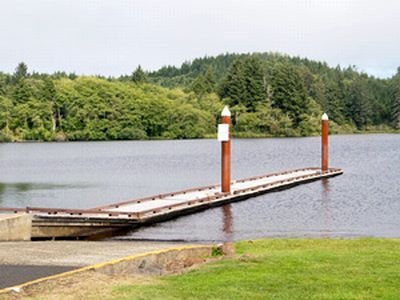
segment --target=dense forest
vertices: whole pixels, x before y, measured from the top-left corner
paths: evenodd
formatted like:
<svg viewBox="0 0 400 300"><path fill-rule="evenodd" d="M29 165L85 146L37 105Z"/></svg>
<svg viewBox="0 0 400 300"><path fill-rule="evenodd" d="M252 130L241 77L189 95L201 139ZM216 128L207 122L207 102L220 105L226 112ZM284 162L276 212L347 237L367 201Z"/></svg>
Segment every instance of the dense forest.
<svg viewBox="0 0 400 300"><path fill-rule="evenodd" d="M0 141L38 140L42 141L87 140L178 139L210 137L214 135L220 112L225 104L232 110L233 134L240 137L287 136L305 136L318 134L320 117L324 111L330 115L332 133L348 133L364 131L392 131L400 129L400 67L396 75L388 79L379 79L358 71L355 67L330 67L325 63L273 53L256 53L252 54L226 54L215 57L206 57L183 63L181 67L167 66L153 72L147 72L139 66L131 74L118 77L80 76L58 72L51 74L42 74L30 71L25 63L19 63L13 74L0 73Z"/></svg>

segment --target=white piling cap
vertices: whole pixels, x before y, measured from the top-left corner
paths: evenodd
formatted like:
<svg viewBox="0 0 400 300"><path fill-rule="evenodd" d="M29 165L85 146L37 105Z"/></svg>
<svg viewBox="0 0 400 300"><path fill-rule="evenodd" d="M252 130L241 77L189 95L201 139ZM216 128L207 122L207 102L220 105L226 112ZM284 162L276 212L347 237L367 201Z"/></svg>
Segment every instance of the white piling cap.
<svg viewBox="0 0 400 300"><path fill-rule="evenodd" d="M321 120L325 120L324 121L329 119L327 114L325 112L322 116Z"/></svg>
<svg viewBox="0 0 400 300"><path fill-rule="evenodd" d="M221 116L225 117L224 116L230 117L231 115L231 113L228 107L229 106L225 106L223 110L222 111Z"/></svg>

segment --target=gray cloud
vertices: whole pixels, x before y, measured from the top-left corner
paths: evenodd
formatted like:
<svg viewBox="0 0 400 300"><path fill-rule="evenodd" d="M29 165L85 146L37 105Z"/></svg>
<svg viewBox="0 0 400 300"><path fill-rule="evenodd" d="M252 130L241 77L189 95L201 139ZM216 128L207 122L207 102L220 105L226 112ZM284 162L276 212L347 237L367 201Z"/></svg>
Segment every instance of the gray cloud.
<svg viewBox="0 0 400 300"><path fill-rule="evenodd" d="M331 65L357 65L359 69L374 75L384 77L392 75L399 65L400 44L397 31L400 26L400 2L393 0L380 1L362 0L275 0L265 1L211 0L195 1L173 0L113 0L106 1L62 0L0 0L0 70L11 72L19 61L25 61L31 69L41 72L52 72L56 70L74 71L80 74L118 75L131 72L139 63L146 69L155 69L167 64L177 64L198 57L229 52L277 51L326 61Z"/></svg>

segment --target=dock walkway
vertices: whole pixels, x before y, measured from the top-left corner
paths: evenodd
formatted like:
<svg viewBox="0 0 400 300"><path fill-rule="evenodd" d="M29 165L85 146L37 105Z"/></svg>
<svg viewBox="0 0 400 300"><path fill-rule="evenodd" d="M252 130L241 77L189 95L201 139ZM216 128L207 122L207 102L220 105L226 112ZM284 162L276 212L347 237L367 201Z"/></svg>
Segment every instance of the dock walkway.
<svg viewBox="0 0 400 300"><path fill-rule="evenodd" d="M332 169L327 172L323 173L318 169L310 168L305 169L301 169L280 173L275 173L241 180L233 181L231 187L231 193L220 193L220 185L206 187L188 190L140 199L118 203L97 208L103 211L118 213L130 213L132 217L136 218L139 220L147 218L174 210L180 210L191 207L207 204L211 204L223 203L229 200L234 200L242 196L250 196L260 192L264 192L289 185L323 177L328 177L341 171L336 169Z"/></svg>
<svg viewBox="0 0 400 300"><path fill-rule="evenodd" d="M323 171L319 168L304 168L289 171L258 176L240 180L232 181L230 193L222 193L220 185L207 186L153 196L139 199L135 199L104 206L88 209L36 208L31 207L21 208L0 208L0 212L28 213L33 215L32 238L53 237L84 237L91 236L95 232L101 232L105 230L119 230L171 219L175 217L236 201L242 200L265 193L324 178L336 176L342 174L344 170L333 168Z"/></svg>

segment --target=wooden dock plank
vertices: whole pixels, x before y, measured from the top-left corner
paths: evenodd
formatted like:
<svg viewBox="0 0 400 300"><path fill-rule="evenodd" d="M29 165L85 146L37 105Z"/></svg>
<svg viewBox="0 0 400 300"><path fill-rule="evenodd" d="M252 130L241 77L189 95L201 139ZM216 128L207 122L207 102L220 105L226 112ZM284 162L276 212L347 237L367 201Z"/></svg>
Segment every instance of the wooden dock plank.
<svg viewBox="0 0 400 300"><path fill-rule="evenodd" d="M232 190L235 191L240 190L245 188L249 188L260 185L265 184L276 182L283 180L287 180L292 178L301 176L317 174L319 172L316 170L299 170L301 171L297 171L285 174L270 176L263 177L253 180L235 183L232 186Z"/></svg>
<svg viewBox="0 0 400 300"><path fill-rule="evenodd" d="M232 192L217 198L213 196L220 194L220 186L213 186L208 189L200 190L194 189L181 194L181 192L173 193L168 196L149 201L138 203L134 202L119 205L115 207L102 209L103 212L105 210L115 212L131 212L138 213L143 218L160 214L167 213L172 210L187 209L188 206L200 206L206 203L224 202L233 198L238 197L238 195L257 193L261 191L267 191L278 187L292 184L298 182L307 181L313 178L321 178L343 172L339 169L331 169L327 172L323 172L319 169L315 168L308 168L306 169L300 169L287 172L270 174L263 176L254 177L246 180L233 181L231 188Z"/></svg>
<svg viewBox="0 0 400 300"><path fill-rule="evenodd" d="M166 205L165 201L167 201L164 199L156 199L158 200L149 201L137 204L138 203L133 203L124 205L117 208L110 209L107 211L118 212L141 212L160 207Z"/></svg>

